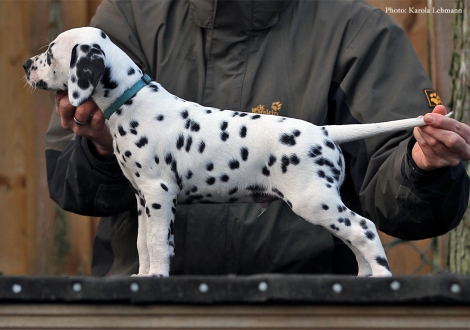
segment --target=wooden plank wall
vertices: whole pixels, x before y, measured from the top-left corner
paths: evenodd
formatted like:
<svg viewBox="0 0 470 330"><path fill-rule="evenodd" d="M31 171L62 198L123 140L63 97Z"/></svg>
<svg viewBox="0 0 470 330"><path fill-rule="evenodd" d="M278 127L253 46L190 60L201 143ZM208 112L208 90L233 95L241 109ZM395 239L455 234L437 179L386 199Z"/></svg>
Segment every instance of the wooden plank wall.
<svg viewBox="0 0 470 330"><path fill-rule="evenodd" d="M52 110L52 100L47 92L39 90L33 91L27 87L23 77L24 73L21 64L28 58L36 54L56 36L58 29L66 29L86 25L98 2L74 0L62 1L34 0L0 1L0 87L3 101L0 105L0 270L5 274L52 274L65 273L74 274L89 274L92 239L97 220L64 213L56 209L49 198L45 173L44 136ZM67 237L58 237L55 233L61 232L55 228L57 223L66 225Z"/></svg>
<svg viewBox="0 0 470 330"><path fill-rule="evenodd" d="M0 88L2 99L0 106L0 272L10 275L15 274L89 274L91 250L97 219L77 216L59 211L49 199L45 173L44 136L52 109L52 99L46 92L25 87L21 65L24 60L37 53L55 37L60 30L86 25L94 13L101 0L2 0L0 5ZM426 70L436 65L429 53L428 15L407 13L403 14L390 14L407 32ZM409 248L404 247L390 252L391 266L395 274L405 274L414 268L419 259L416 253L411 253ZM400 8L424 8L427 4L427 0L369 0L371 4L383 9L387 7ZM445 56L439 56L440 72L448 70L448 62ZM452 6L452 1L441 0L447 8ZM438 23L447 17L434 15ZM418 242L419 246L426 247L430 241ZM445 24L439 28L445 32L450 28ZM428 267L421 272L430 272ZM385 242L390 239L384 236Z"/></svg>

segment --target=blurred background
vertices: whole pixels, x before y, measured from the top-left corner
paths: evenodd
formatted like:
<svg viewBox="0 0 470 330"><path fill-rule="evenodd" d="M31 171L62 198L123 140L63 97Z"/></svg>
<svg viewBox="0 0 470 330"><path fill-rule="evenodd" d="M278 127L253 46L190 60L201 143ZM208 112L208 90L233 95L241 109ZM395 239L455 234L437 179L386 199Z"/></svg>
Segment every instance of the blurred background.
<svg viewBox="0 0 470 330"><path fill-rule="evenodd" d="M0 218L0 273L7 275L90 275L91 251L98 218L80 216L62 211L50 199L47 185L44 150L45 146L44 137L53 108L53 94L39 90L32 91L25 82L22 64L26 59L43 51L45 46L62 31L75 27L86 26L102 0L0 0ZM453 8L457 6L469 6L469 0L367 0L373 5L385 11L389 8L406 9L404 13L388 13L392 18L406 31L424 67L429 74L444 104L455 107L455 90L459 88L456 76L464 74L470 81L470 59L462 55L466 51L468 57L468 23L462 15L452 14L413 13L409 8ZM438 238L414 242L406 242L382 235L392 270L395 275L428 273L447 270L465 273L469 272L469 248L470 240L468 221L464 220L463 224L455 232ZM467 82L459 91L461 98L470 87Z"/></svg>

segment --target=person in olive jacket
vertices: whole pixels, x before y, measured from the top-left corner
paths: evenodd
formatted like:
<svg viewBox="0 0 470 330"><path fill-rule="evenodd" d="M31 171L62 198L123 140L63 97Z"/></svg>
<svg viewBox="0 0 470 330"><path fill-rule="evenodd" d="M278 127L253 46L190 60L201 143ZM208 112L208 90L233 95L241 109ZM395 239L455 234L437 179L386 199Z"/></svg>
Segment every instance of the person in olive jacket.
<svg viewBox="0 0 470 330"><path fill-rule="evenodd" d="M424 115L429 126L406 132L396 132L340 145L346 161L346 178L340 192L348 208L371 219L381 231L405 239L421 239L444 234L458 224L467 206L469 191L469 181L462 161L470 159L470 127L442 115L447 112L440 102L405 33L383 12L361 1L220 1L205 0L157 1L120 1L104 0L90 24L100 28L137 63L139 67L175 95L210 107L299 118L318 125L378 122ZM256 204L178 205L175 223L175 256L172 260L170 274L247 274L277 272L290 273L357 274L356 258L347 247L323 228L312 225L295 215L283 201L276 201L259 217L261 207ZM123 175L113 154L111 139L103 114L91 100L76 109L70 104L66 93L56 93L56 110L47 133L47 172L51 197L64 209L81 214L102 217L94 245L92 273L97 276L138 273L138 260L136 244L137 214L134 190ZM88 124L77 125L73 117Z"/></svg>

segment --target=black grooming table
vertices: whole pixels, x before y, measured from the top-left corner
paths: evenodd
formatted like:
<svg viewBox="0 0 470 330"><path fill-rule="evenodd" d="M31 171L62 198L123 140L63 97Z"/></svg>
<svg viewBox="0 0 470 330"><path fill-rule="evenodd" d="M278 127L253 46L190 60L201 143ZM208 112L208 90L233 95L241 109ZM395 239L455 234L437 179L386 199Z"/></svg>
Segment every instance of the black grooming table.
<svg viewBox="0 0 470 330"><path fill-rule="evenodd" d="M84 277L0 276L0 303L52 303L121 304L243 304L310 304L395 305L470 305L470 277L453 274L441 274L422 276L413 276L385 278L361 278L341 276L286 275L267 274L251 276L177 276L165 278L117 277L106 278Z"/></svg>

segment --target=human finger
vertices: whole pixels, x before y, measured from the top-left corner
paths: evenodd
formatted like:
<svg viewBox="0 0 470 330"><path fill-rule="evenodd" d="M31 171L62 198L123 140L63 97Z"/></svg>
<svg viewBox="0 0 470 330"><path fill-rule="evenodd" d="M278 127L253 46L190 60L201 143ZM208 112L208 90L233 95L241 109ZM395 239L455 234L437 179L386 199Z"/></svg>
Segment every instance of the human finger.
<svg viewBox="0 0 470 330"><path fill-rule="evenodd" d="M66 91L57 91L55 95L55 108L56 112L60 117L60 105L62 101L63 97L64 98L68 96Z"/></svg>
<svg viewBox="0 0 470 330"><path fill-rule="evenodd" d="M433 113L425 114L424 120L427 125L422 127L423 131L427 132L430 135L440 135L444 137L449 136L448 132L454 133L461 137L465 142L465 143L470 144L470 128L469 126L454 119L442 115L438 113Z"/></svg>
<svg viewBox="0 0 470 330"><path fill-rule="evenodd" d="M424 155L428 164L430 164L436 167L451 166L455 166L461 161L466 159L470 154L470 149L466 143L460 137L456 137L456 133L444 132L439 137L427 134L427 132L421 129L417 128L414 135L416 140ZM442 135L448 135L448 138L443 138Z"/></svg>
<svg viewBox="0 0 470 330"><path fill-rule="evenodd" d="M96 104L92 101L89 100L84 103L78 107L76 109L73 116L74 123L79 126L83 126L89 123L95 112L97 112L99 109Z"/></svg>

